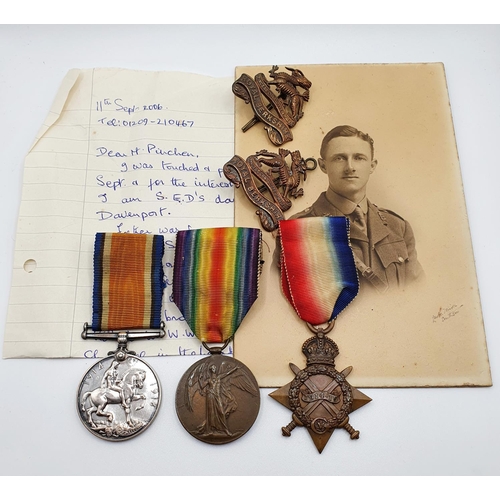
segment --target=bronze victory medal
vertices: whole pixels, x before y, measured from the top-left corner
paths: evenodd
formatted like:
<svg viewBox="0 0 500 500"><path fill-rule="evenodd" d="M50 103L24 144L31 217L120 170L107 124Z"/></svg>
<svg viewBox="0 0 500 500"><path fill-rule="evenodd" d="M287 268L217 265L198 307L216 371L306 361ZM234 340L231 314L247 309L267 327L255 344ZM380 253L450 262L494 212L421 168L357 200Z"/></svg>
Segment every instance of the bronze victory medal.
<svg viewBox="0 0 500 500"><path fill-rule="evenodd" d="M178 417L184 428L194 437L209 444L224 444L234 441L246 433L253 425L257 417L260 406L260 396L258 384L254 376L246 366L236 359L218 354L213 354L200 360L187 370L179 382L176 393L176 409Z"/></svg>
<svg viewBox="0 0 500 500"><path fill-rule="evenodd" d="M250 370L238 360L222 355L223 350L231 340L246 314L257 298L259 277L261 266L261 230L253 228L223 227L181 231L177 232L173 287L173 299L193 332L211 354L197 362L185 372L179 383L176 394L176 408L178 417L184 427L193 437L210 444L223 444L236 440L249 430L257 417L260 405L260 396L258 384Z"/></svg>
<svg viewBox="0 0 500 500"><path fill-rule="evenodd" d="M150 366L137 357L129 354L119 356L110 356L100 361L90 368L82 380L77 395L77 408L81 419L86 428L93 434L108 441L122 441L132 438L144 431L153 422L161 403L161 392L160 383L156 374Z"/></svg>

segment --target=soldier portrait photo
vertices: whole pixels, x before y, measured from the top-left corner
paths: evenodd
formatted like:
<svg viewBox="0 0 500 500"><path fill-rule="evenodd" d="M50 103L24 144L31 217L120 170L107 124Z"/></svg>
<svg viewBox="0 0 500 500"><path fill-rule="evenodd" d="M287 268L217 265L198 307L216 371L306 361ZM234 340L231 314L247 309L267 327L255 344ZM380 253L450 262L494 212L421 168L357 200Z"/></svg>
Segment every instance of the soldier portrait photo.
<svg viewBox="0 0 500 500"><path fill-rule="evenodd" d="M290 198L291 207L283 211L284 219L333 216L346 216L350 223L350 240L360 285L358 294L346 309L339 314L330 336L341 348L335 364L354 367L349 381L358 388L379 387L415 387L490 384L482 317L461 174L444 68L440 63L413 64L354 64L296 65L310 81L309 98L302 108L303 116L293 128L293 139L282 146L300 153L308 168L299 186L300 196ZM281 245L279 231L263 230L263 261L259 297L235 338L234 355L251 369L262 387L281 387L290 381L289 362L302 366L304 356L300 348L307 336L303 322L285 297L280 272ZM253 110L241 99L237 99L235 122L235 152L244 159L263 149L276 153L261 123L245 132L241 129L253 118ZM256 206L247 198L243 189L235 189L235 226L260 227ZM268 73L269 67L239 67L235 75ZM255 345L266 345L265 349L256 349Z"/></svg>
<svg viewBox="0 0 500 500"><path fill-rule="evenodd" d="M322 172L327 175L327 188L310 207L290 217L295 218L330 216L347 216L350 221L350 238L361 287L371 286L383 294L386 290L403 289L412 283L423 278L423 269L418 261L414 234L409 222L397 213L374 204L367 196L367 188L371 175L376 171L377 163L375 156L373 139L367 134L349 125L339 125L330 130L323 138L318 163Z"/></svg>

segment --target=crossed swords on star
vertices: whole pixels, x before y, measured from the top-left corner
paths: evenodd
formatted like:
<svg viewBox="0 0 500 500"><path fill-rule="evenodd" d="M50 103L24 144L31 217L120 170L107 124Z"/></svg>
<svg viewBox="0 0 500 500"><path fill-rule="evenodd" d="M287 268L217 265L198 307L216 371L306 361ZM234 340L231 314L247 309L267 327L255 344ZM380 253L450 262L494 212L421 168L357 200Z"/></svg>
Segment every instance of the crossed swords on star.
<svg viewBox="0 0 500 500"><path fill-rule="evenodd" d="M311 414L320 405L328 411L333 418L337 418L338 410L327 401L320 399L319 400L309 403L304 407L303 411L306 416ZM313 393L322 392L332 394L333 389L338 386L337 380L332 380L321 392L317 387L310 379L305 379L303 382L306 387ZM359 431L355 430L348 422L350 417L346 417L338 426L340 428L344 428L350 435L351 439L359 439ZM293 420L286 426L281 428L283 435L288 437L297 424L302 425L302 423L294 416ZM290 362L290 368L296 376L301 371L297 366ZM346 367L341 373L345 378L351 372L352 367Z"/></svg>

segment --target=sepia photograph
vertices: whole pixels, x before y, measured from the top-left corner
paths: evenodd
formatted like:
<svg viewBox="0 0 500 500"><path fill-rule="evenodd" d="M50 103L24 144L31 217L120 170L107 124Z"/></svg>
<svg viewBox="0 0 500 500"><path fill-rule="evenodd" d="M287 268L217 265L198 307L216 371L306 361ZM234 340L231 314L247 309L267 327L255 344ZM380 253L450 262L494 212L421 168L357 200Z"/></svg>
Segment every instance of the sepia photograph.
<svg viewBox="0 0 500 500"><path fill-rule="evenodd" d="M311 83L307 102L303 103L303 116L291 130L294 139L278 147L300 152L302 159L314 159L317 168L308 168L301 184L303 195L291 198L291 207L282 213L284 219L335 216L344 216L350 220L350 238L360 285L359 294L339 317L330 336L340 347L339 366L354 366L350 379L360 387L397 387L487 385L491 383L474 262L444 67L441 63L417 64L312 65L302 66L287 63L280 70L299 68ZM262 387L280 386L290 380L289 362L302 363L301 345L308 337L309 331L285 299L280 285L279 256L279 231L264 231L264 266L261 278L261 295L235 338L235 356L251 367ZM261 151L277 152L262 123L257 123L244 133L241 128L253 118L252 106L236 98L235 154L244 159ZM235 195L235 225L261 227L256 207L239 187ZM247 67L236 69L236 78L243 74L268 76L275 68Z"/></svg>
<svg viewBox="0 0 500 500"><path fill-rule="evenodd" d="M374 141L369 135L347 125L341 125L334 128L326 134L322 142L318 163L321 170L327 177L327 187L311 206L290 217L296 219L313 217L340 216L350 218L350 238L361 287L373 287L382 293L389 290L402 289L423 278L424 273L417 257L415 238L409 222L393 211L379 207L368 199L366 193L371 174L375 171L377 164L374 149Z"/></svg>

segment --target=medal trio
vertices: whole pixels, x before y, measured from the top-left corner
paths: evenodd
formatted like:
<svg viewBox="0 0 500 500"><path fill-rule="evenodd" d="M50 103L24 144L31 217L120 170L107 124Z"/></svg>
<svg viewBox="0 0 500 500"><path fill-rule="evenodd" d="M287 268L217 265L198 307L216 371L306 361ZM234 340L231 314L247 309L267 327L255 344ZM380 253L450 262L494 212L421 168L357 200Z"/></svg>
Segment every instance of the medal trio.
<svg viewBox="0 0 500 500"><path fill-rule="evenodd" d="M315 336L303 342L302 350L307 359L305 369L289 364L295 379L269 395L292 411L292 421L281 429L284 436L290 436L296 426L306 427L320 454L336 428L344 428L354 440L360 435L349 423L349 414L372 400L346 381L352 367L337 372L334 361L339 352L337 344L325 336L333 329L337 317L358 294L359 284L349 237L349 220L344 217L324 217L284 220L283 211L290 208L289 196L301 196L300 176L317 166L314 159L303 160L300 153L281 149L277 154L262 150L246 161L236 156L223 167L226 177L238 187L242 184L248 198L257 206L263 228L268 231L279 231L281 278L283 294ZM173 299L193 332L210 354L189 368L179 382L175 398L177 415L184 428L195 438L210 444L223 444L236 440L251 428L259 413L260 397L258 384L250 370L236 359L222 354L257 297L261 264L261 233L260 229L232 227L178 231L174 266ZM164 337L165 333L161 317L163 287L163 236L98 232L95 240L93 310L92 325L85 324L82 338L118 340L118 348L93 366L82 379L77 396L78 412L85 427L96 436L112 441L128 440L144 431L154 420L161 402L160 382L153 369L127 348L129 340ZM271 142L277 145L292 139L290 129L302 115L302 104L309 99L310 83L300 70L287 68L292 74L278 73L275 65L270 72L271 82L260 73L254 80L244 74L233 86L234 94L252 105L256 117L244 127L245 131L259 121L265 122ZM272 84L280 93L277 98L269 92ZM284 160L289 154L292 160L290 167ZM263 164L271 168L267 174L262 168ZM264 107L262 95L270 102ZM274 106L277 116L269 113ZM271 198L262 195L267 191Z"/></svg>
<svg viewBox="0 0 500 500"><path fill-rule="evenodd" d="M110 233L98 233L95 238L94 259L93 312L91 327L85 323L82 337L102 340L115 339L119 342L117 349L94 365L82 379L77 396L77 407L82 422L89 431L98 437L111 441L121 441L129 439L143 432L155 418L161 403L161 387L157 376L152 368L127 347L129 340L157 338L165 335L161 317L162 298L164 285L162 261L164 249L163 237L157 235Z"/></svg>

